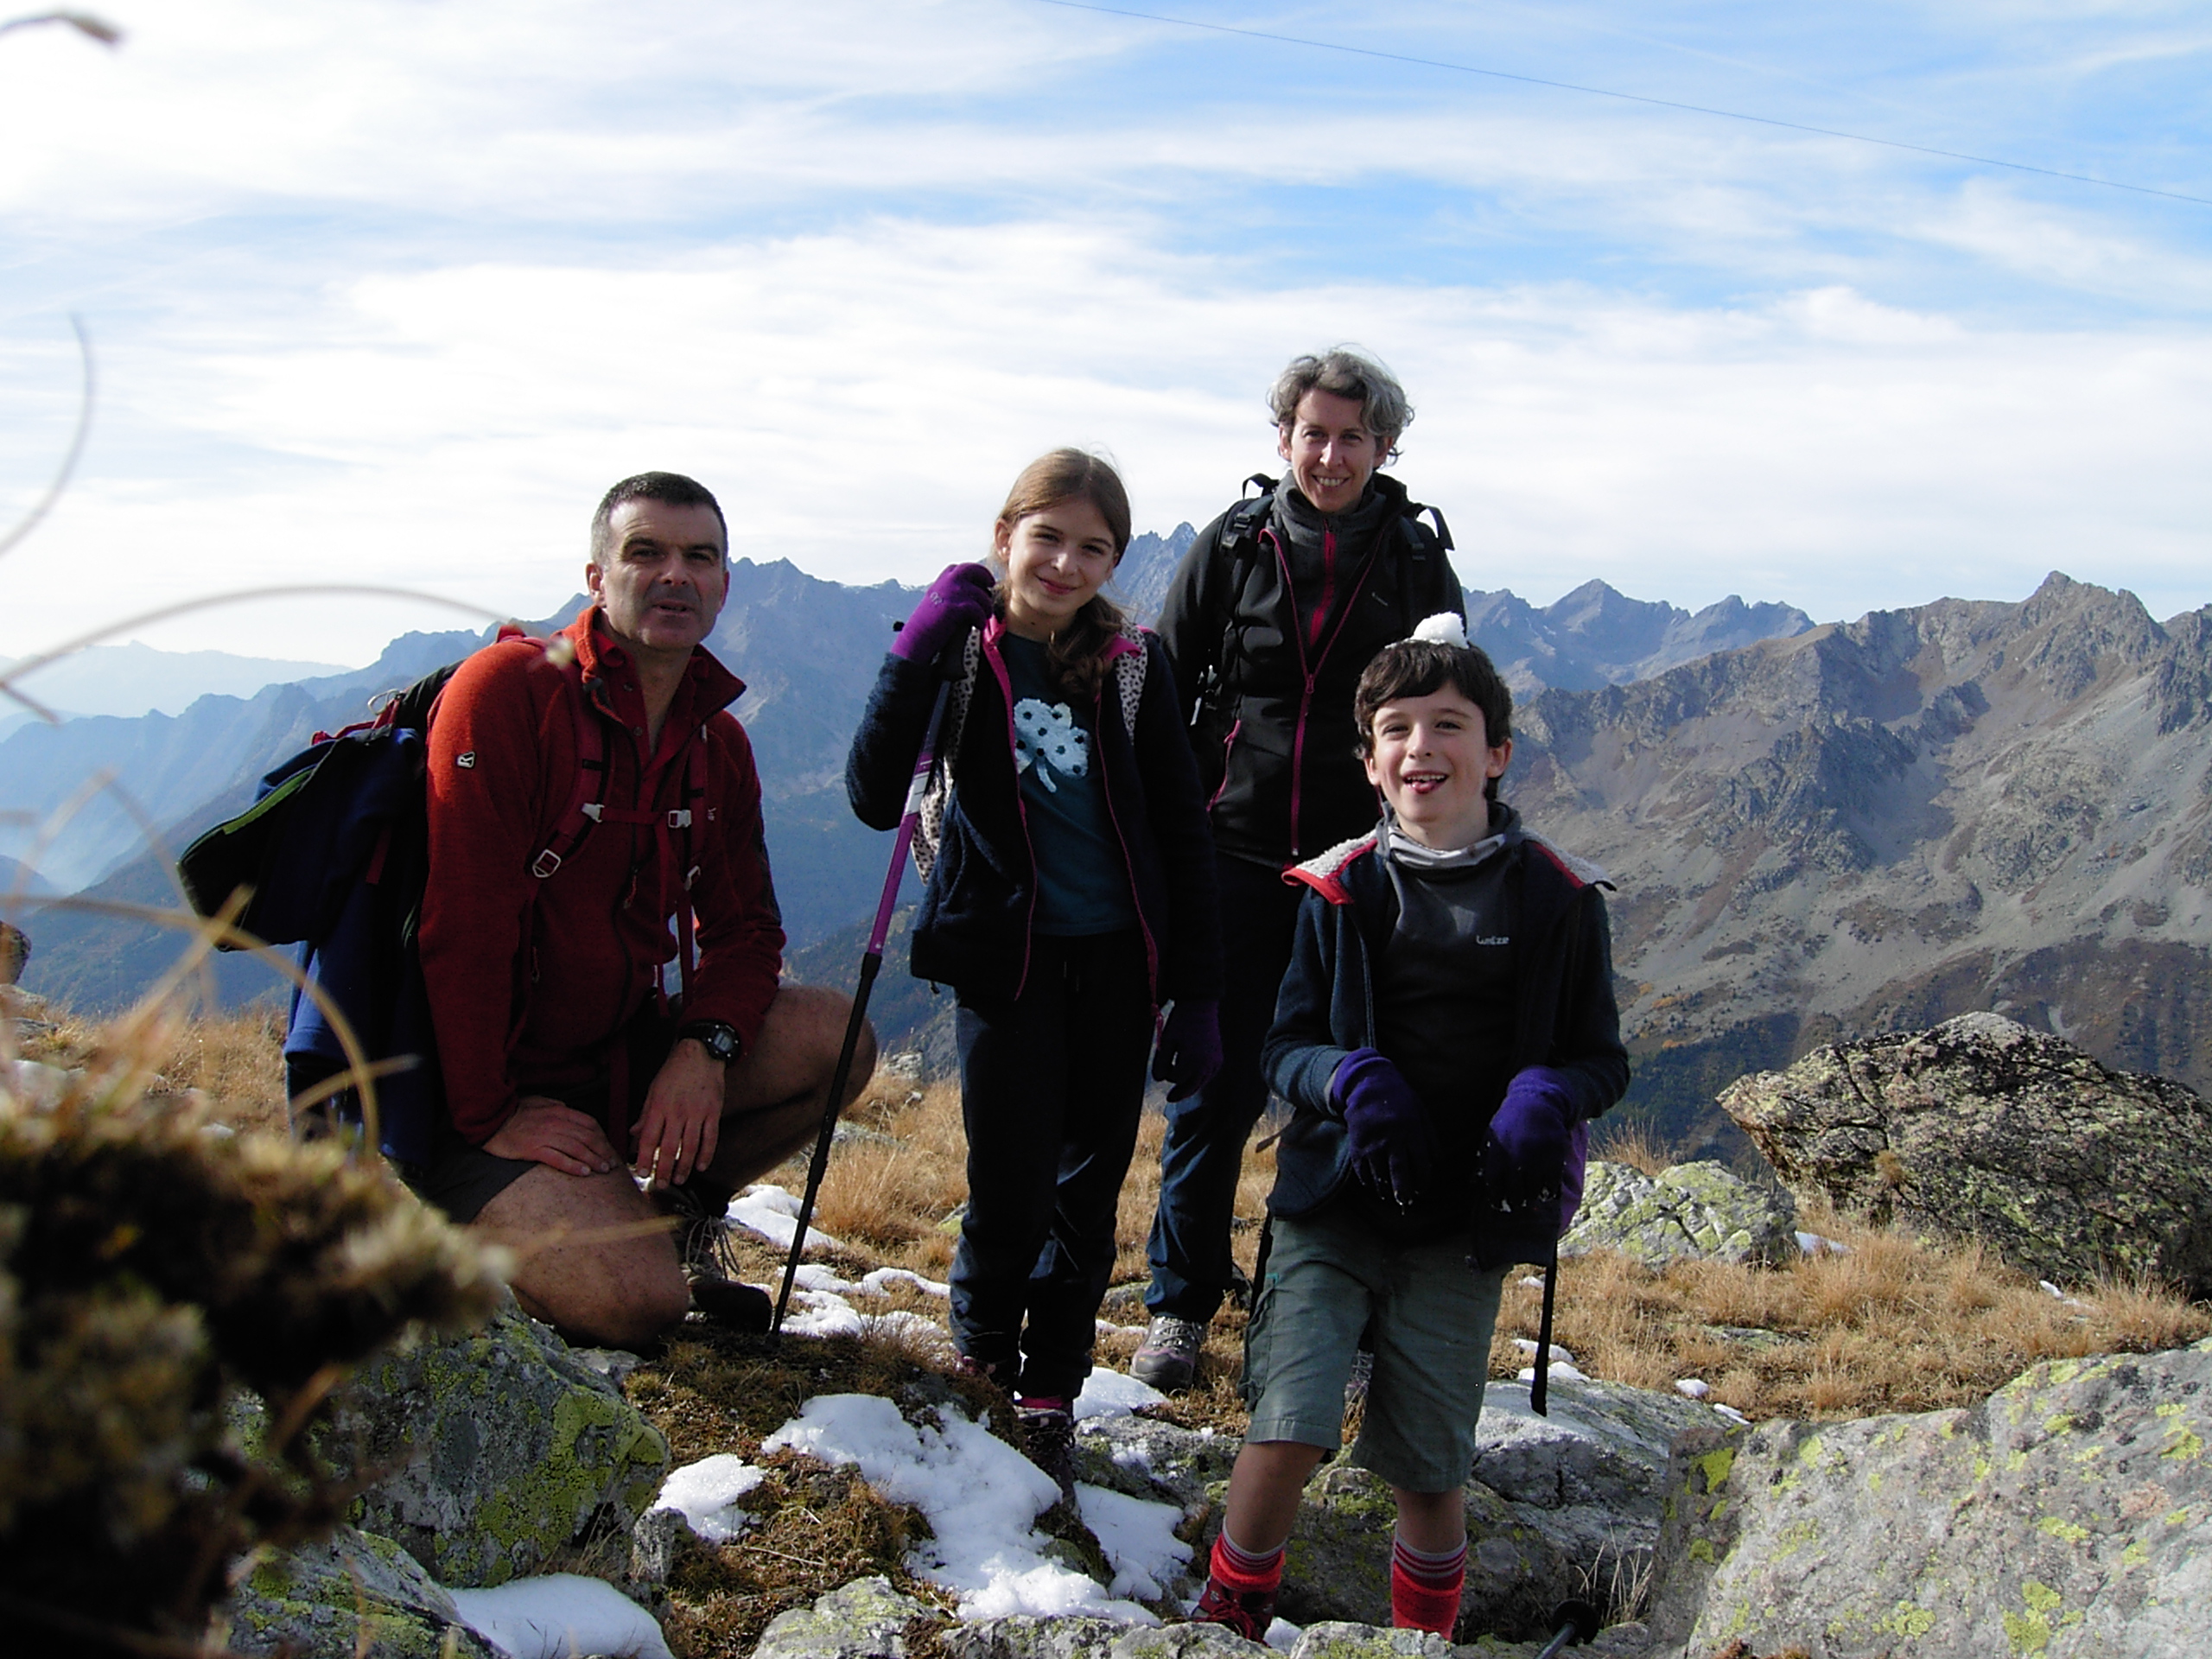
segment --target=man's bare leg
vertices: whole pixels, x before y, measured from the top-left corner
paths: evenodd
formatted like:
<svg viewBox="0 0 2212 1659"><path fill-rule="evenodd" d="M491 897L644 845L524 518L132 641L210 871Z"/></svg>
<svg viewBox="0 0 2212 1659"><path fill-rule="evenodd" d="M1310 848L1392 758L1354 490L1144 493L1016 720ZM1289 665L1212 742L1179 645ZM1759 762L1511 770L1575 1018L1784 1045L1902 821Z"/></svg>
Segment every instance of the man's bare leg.
<svg viewBox="0 0 2212 1659"><path fill-rule="evenodd" d="M719 1146L707 1172L712 1180L736 1189L759 1179L796 1152L814 1145L825 1115L829 1086L852 1010L850 998L826 988L785 983L779 991L753 1042L729 1069ZM840 1111L857 1099L874 1073L877 1052L873 1027L863 1023Z"/></svg>
<svg viewBox="0 0 2212 1659"><path fill-rule="evenodd" d="M668 1224L625 1168L576 1178L540 1164L526 1172L486 1204L471 1225L518 1252L518 1262L511 1281L524 1311L552 1325L574 1343L635 1349L650 1343L683 1319L690 1296Z"/></svg>

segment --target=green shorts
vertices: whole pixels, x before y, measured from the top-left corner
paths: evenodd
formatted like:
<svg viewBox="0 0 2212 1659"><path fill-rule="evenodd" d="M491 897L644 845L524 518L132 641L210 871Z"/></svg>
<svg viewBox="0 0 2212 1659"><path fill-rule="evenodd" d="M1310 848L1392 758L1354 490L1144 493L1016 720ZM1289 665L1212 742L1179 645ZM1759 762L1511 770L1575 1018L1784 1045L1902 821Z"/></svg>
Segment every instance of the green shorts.
<svg viewBox="0 0 2212 1659"><path fill-rule="evenodd" d="M1482 1273L1471 1267L1464 1238L1402 1245L1382 1240L1340 1210L1299 1218L1272 1218L1272 1242L1246 1338L1243 1392L1250 1411L1248 1441L1291 1441L1334 1451L1341 1445L1344 1388L1362 1334L1372 1324L1374 1361L1361 1432L1347 1459L1405 1491L1431 1494L1461 1488L1470 1477L1504 1268Z"/></svg>

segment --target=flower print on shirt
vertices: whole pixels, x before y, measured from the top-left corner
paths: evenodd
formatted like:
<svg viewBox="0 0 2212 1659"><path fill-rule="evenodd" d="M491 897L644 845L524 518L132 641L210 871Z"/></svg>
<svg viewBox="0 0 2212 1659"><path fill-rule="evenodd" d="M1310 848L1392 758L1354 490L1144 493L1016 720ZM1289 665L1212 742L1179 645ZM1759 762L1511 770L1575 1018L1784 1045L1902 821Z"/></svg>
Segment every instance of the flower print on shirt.
<svg viewBox="0 0 2212 1659"><path fill-rule="evenodd" d="M1038 698L1021 698L1014 709L1018 773L1037 765L1036 778L1055 794L1059 790L1054 774L1077 779L1088 775L1090 735L1075 724L1072 708L1065 702L1048 706Z"/></svg>

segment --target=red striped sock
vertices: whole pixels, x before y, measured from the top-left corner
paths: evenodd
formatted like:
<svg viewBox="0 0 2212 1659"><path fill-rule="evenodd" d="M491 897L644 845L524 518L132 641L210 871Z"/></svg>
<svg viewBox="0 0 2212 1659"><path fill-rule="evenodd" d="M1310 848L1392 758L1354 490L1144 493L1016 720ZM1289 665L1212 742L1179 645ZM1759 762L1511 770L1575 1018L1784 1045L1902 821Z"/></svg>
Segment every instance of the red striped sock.
<svg viewBox="0 0 2212 1659"><path fill-rule="evenodd" d="M1256 1554L1242 1549L1230 1539L1225 1530L1217 1536L1210 1561L1210 1574L1227 1589L1241 1596L1256 1592L1272 1593L1280 1589L1286 1548L1280 1546L1266 1554Z"/></svg>
<svg viewBox="0 0 2212 1659"><path fill-rule="evenodd" d="M1391 1595L1394 1627L1430 1631L1450 1639L1458 1615L1464 1583L1466 1546L1464 1539L1454 1550L1437 1554L1414 1550L1401 1537L1394 1535L1391 1574Z"/></svg>

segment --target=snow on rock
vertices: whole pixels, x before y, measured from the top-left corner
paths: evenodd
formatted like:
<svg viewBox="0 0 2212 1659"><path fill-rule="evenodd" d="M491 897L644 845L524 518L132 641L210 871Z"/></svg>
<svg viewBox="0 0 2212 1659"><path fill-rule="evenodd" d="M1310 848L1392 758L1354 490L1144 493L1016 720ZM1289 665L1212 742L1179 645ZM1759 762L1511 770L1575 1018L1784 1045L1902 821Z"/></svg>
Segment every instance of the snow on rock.
<svg viewBox="0 0 2212 1659"><path fill-rule="evenodd" d="M1163 1403L1167 1396L1139 1380L1106 1366L1094 1366L1074 1403L1073 1413L1078 1421L1129 1413L1145 1406Z"/></svg>
<svg viewBox="0 0 2212 1659"><path fill-rule="evenodd" d="M1177 1507L1134 1497L1101 1486L1080 1484L1077 1489L1082 1518L1099 1541L1116 1573L1108 1594L1158 1599L1169 1594L1178 1579L1189 1569L1192 1547L1174 1536L1174 1529L1182 1517Z"/></svg>
<svg viewBox="0 0 2212 1659"><path fill-rule="evenodd" d="M799 1415L762 1441L763 1453L788 1446L828 1463L852 1465L888 1500L920 1509L935 1535L910 1554L911 1570L955 1595L962 1618L980 1619L1015 1614L1059 1615L1080 1613L1151 1624L1154 1615L1133 1601L1116 1599L1091 1580L1051 1560L1031 1522L1059 1497L1052 1479L953 1404L933 1407L934 1426L909 1424L889 1401L869 1395L818 1395L806 1402ZM1130 1566L1117 1565L1117 1578L1157 1577L1151 1564L1134 1558Z"/></svg>
<svg viewBox="0 0 2212 1659"><path fill-rule="evenodd" d="M678 1510L694 1532L710 1544L720 1544L734 1539L753 1518L739 1507L739 1500L756 1488L765 1478L765 1471L734 1454L720 1452L674 1471L664 1484L656 1508Z"/></svg>
<svg viewBox="0 0 2212 1659"><path fill-rule="evenodd" d="M491 1589L452 1591L452 1598L466 1624L512 1659L570 1659L575 1655L603 1656L605 1659L673 1659L658 1625L648 1613L603 1581L566 1573L515 1580Z"/></svg>

